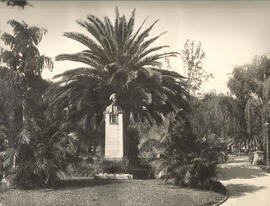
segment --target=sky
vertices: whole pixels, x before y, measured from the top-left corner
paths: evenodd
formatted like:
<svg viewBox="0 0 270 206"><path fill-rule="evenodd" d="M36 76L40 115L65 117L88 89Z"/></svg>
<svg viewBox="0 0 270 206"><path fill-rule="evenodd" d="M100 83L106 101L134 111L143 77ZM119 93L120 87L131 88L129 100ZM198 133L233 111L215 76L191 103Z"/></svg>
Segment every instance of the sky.
<svg viewBox="0 0 270 206"><path fill-rule="evenodd" d="M201 43L206 55L203 66L206 71L213 74L214 78L210 79L202 88L202 92L214 91L224 93L228 91L226 84L235 66L251 62L255 55L268 55L270 52L270 1L182 1L177 1L29 1L34 7L29 6L24 9L13 7L7 7L4 3L0 3L0 32L11 32L11 27L5 23L10 19L14 19L20 21L24 21L30 25L34 25L45 28L49 31L44 37L39 46L40 52L53 58L58 54L78 52L85 48L77 42L63 36L63 32L69 32L74 31L86 34L88 33L76 23L76 20L85 20L87 15L91 14L101 17L107 16L114 20L115 8L117 5L121 14L125 14L128 18L135 7L136 9L135 27L138 28L146 17L147 19L144 29L159 18L159 22L155 26L151 33L152 37L166 31L167 33L157 40L156 45L170 45L169 49L163 51L172 51L181 52L182 49L187 39L193 40ZM75 68L81 64L67 61L55 62L53 72L44 71L43 78L50 79L55 75L67 70ZM170 60L173 69L181 74L185 74L180 56ZM4 44L0 42L0 48Z"/></svg>

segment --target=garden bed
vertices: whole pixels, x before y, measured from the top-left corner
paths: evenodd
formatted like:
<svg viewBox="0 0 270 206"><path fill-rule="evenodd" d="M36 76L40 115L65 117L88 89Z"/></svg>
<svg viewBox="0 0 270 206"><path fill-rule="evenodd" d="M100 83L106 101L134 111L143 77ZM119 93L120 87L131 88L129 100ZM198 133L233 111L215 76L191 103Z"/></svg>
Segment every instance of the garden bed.
<svg viewBox="0 0 270 206"><path fill-rule="evenodd" d="M54 188L33 190L26 190L10 189L6 190L2 187L0 203L4 205L10 205L15 206L17 205L24 206L41 205L39 206L56 205L61 205L70 206L75 205L79 206L88 205L94 206L95 205L105 205L116 206L123 205L127 206L134 205L156 205L154 206L162 205L171 206L175 205L188 206L192 205L194 206L211 205L223 199L224 195L211 191L197 190L169 185L159 180L97 180L84 178L82 179L64 180L61 184Z"/></svg>

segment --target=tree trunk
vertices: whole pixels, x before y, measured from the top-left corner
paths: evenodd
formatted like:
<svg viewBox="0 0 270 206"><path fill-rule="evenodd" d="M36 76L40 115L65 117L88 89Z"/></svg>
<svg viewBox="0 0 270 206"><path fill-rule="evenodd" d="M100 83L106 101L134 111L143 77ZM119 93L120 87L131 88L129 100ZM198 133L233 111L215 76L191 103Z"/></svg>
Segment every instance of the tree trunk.
<svg viewBox="0 0 270 206"><path fill-rule="evenodd" d="M124 140L123 138L124 148L124 156L127 156L128 158L129 144L129 138L127 134L128 127L130 123L130 110L126 110L125 112L124 110L123 126L123 136Z"/></svg>

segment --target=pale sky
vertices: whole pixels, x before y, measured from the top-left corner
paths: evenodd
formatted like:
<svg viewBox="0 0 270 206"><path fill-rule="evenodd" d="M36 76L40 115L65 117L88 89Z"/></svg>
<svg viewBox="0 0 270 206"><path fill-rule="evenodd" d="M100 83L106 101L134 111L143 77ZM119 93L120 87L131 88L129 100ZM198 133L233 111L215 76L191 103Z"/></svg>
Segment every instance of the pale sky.
<svg viewBox="0 0 270 206"><path fill-rule="evenodd" d="M136 8L136 13L135 26L136 28L142 23L145 18L149 17L145 28L159 18L158 24L152 30L152 36L162 33L164 31L168 31L155 43L159 45L168 45L171 47L166 51L175 51L180 52L184 44L187 39L193 40L197 42L201 42L206 55L204 62L204 68L207 72L211 73L215 76L204 86L203 91L208 91L215 90L218 92L227 92L226 82L234 66L244 64L250 62L255 55L270 54L270 2L264 1L181 1L68 1L29 1L34 7L25 7L25 9L7 7L4 3L0 3L0 31L11 32L11 27L5 23L10 19L23 20L30 25L34 25L46 28L48 32L39 46L40 52L53 58L57 55L63 53L71 53L78 52L85 48L78 43L63 36L63 32L69 32L73 31L87 33L84 29L79 26L75 21L79 19L84 20L88 14L93 14L101 17L108 16L114 19L115 7L119 7L120 14L124 14L129 17L133 8ZM74 68L80 64L67 61L55 62L55 67L52 73L47 71L42 75L46 78L50 78L54 75L70 69ZM183 69L180 58L171 59L172 67L178 72L183 74ZM1 42L0 47L4 44Z"/></svg>

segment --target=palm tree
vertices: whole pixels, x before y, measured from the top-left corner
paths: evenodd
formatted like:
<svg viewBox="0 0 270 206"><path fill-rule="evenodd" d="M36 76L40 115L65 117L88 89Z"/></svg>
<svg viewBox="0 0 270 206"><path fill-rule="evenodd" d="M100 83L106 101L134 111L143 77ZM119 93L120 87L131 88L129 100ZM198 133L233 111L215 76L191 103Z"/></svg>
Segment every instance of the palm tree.
<svg viewBox="0 0 270 206"><path fill-rule="evenodd" d="M142 28L146 20L142 24L136 31L134 27L135 17L135 10L132 11L131 17L127 20L125 16L120 16L118 8L115 9L116 15L114 25L107 16L102 19L92 15L88 15L86 21L80 20L76 22L89 32L89 36L76 32L67 32L63 35L86 46L86 50L73 54L61 54L56 57L57 62L66 60L83 63L87 66L67 71L54 78L61 78L51 91L49 97L51 115L55 114L57 120L67 110L73 115L72 119L84 117L86 125L89 125L94 131L102 120L104 108L109 104L108 96L112 93L117 93L119 104L125 112L125 121L128 125L131 116L136 122L146 120L161 123L163 119L163 115L173 110L180 109L188 109L187 93L185 87L182 76L175 72L166 70L160 69L161 64L159 60L176 55L175 52L157 54L158 51L169 46L158 46L149 48L163 33L155 37L147 39L151 30L157 22L156 21L144 30Z"/></svg>

